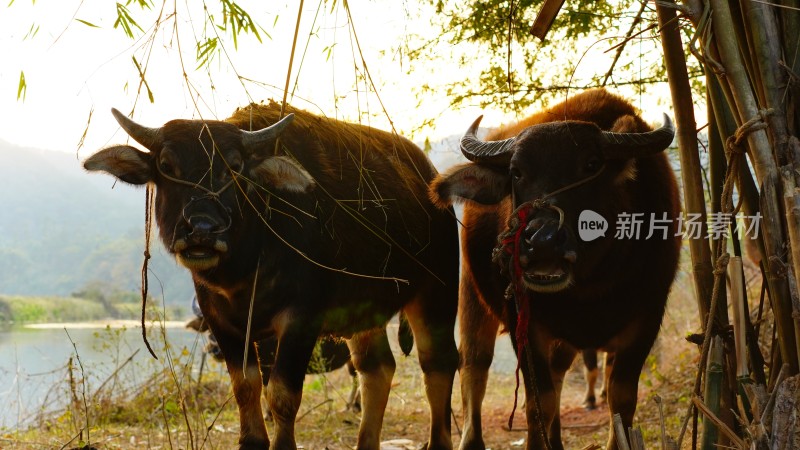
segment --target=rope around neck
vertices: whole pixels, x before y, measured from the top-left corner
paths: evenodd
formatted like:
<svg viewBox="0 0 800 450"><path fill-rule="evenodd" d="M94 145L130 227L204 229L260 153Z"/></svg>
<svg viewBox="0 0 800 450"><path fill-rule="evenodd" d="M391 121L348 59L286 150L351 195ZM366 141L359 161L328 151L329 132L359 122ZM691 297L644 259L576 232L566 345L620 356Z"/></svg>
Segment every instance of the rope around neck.
<svg viewBox="0 0 800 450"><path fill-rule="evenodd" d="M565 219L564 211L548 201L554 196L585 184L601 175L606 167L605 163L598 171L591 175L546 194L539 198L522 204L514 210L509 219L507 230L498 236L498 243L492 253L492 261L500 265L501 273L509 277L510 281L505 294L507 302L514 304L517 317L517 321L514 338L516 343L518 363L515 372L516 382L513 407L508 422L508 428L512 429L515 412L517 407L522 355L525 352L531 385L527 389L534 393L535 410L540 432L540 436L547 449L551 447L543 424L542 411L531 353L527 341L530 318L530 299L522 281L524 274L519 258L520 248L520 242L528 222L535 212L542 209L551 209L559 215L559 230L563 227ZM512 187L512 202L514 197Z"/></svg>

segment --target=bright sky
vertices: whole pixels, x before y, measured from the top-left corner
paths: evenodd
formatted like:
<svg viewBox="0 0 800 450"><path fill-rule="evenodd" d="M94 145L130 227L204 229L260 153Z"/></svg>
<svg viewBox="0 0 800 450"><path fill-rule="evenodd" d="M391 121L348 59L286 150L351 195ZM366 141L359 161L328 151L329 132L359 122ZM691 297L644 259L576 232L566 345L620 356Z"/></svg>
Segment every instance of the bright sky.
<svg viewBox="0 0 800 450"><path fill-rule="evenodd" d="M211 66L211 73L196 71L194 34L200 34L204 25L202 11L195 7L190 18L185 5L177 2L179 20L168 20L154 39L151 53L145 40L132 41L119 29L112 29L116 14L114 3L103 0L40 0L34 3L18 0L0 11L0 46L3 50L3 63L0 67L0 97L4 106L0 110L0 139L25 146L75 152L93 108L91 123L80 157L84 158L104 145L124 139L108 110L113 106L126 113L137 107L133 119L155 127L171 119L196 117L225 118L238 106L271 98L281 99L297 15L296 2L279 5L274 2L238 1L273 38L262 35L262 44L249 35L240 37L238 52L229 41L226 55L218 55ZM354 121L360 119L381 128L390 128L376 96L364 94L368 86L361 80L358 93L353 87L356 74L354 60L357 51L342 7L335 15L322 11L317 15L318 1L307 1L304 6L291 83L298 82L294 106ZM400 2L350 1L355 28L368 67L383 102L398 131L403 132L417 126L416 101L397 58L380 54L421 25L408 17ZM156 101L151 105L144 87L137 99L139 77L132 56L143 66L147 61L146 79ZM460 112L444 135L460 132L480 111ZM133 3L129 8L145 31L159 12L160 2L156 2L153 12L142 13ZM427 99L425 107L437 111L447 111L447 99ZM15 100L22 70L28 86L24 101ZM182 77L181 54L191 89ZM163 16L172 14L173 2L167 2ZM237 74L261 83L239 82ZM24 38L32 28L39 30L34 38ZM98 25L94 29L72 18ZM218 2L211 1L208 6L216 9Z"/></svg>
<svg viewBox="0 0 800 450"><path fill-rule="evenodd" d="M92 109L91 125L79 155L81 160L106 145L126 139L109 112L113 106L128 114L135 107L134 119L145 125L156 126L175 118L217 118L227 118L236 107L255 101L281 98L297 16L298 2L288 1L284 3L243 0L238 1L272 37L262 34L263 44L249 35L240 37L238 52L228 40L226 54L218 55L211 65L211 74L195 70L195 36L201 34L205 20L196 1L190 15L185 2L166 2L162 14L160 2L156 0L152 12L143 12L134 3L128 7L146 32L133 31L139 40L133 41L112 26L116 18L115 3L104 0L16 0L10 7L0 6L0 48L3 56L0 68L0 138L24 146L76 153ZM351 0L353 22L371 77L398 132L407 134L425 118L437 116L435 129L427 129L412 138L417 141L440 138L462 132L478 114L486 114L485 126L503 122L503 114L471 107L451 111L446 93L428 95L420 108L413 92L416 83L426 82L435 85L453 75L454 68L442 63L427 70L427 75L406 76L404 60L386 52L411 33L430 34L432 26L418 18L410 2ZM361 121L383 129L391 128L376 95L367 92L362 66L342 2L308 0L304 5L291 83L297 83L296 97L290 102L295 106L352 121ZM146 69L146 79L156 101L150 104L144 87L138 97L139 78L133 57ZM144 39L151 35L149 28L159 13L168 18L151 43ZM24 102L15 100L22 70L28 86ZM206 2L219 23L222 17L217 0ZM188 85L182 76L181 58L188 74ZM239 81L237 74L260 83ZM650 117L660 122L660 111L655 111ZM32 29L39 29L35 37L25 38ZM177 6L178 21L169 17ZM81 23L78 19L99 26L94 28ZM332 3L338 5L335 14L330 12ZM360 80L357 89L353 88L356 77ZM582 66L593 70L586 60ZM600 54L606 45L595 49Z"/></svg>

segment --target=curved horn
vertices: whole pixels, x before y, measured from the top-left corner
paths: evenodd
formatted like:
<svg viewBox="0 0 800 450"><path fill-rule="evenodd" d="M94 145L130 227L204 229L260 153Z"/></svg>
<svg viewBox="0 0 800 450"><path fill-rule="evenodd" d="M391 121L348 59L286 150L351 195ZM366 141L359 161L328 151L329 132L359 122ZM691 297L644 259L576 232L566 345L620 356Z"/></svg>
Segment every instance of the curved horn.
<svg viewBox="0 0 800 450"><path fill-rule="evenodd" d="M500 141L491 141L485 142L477 138L476 132L483 117L482 114L474 121L460 141L460 147L461 151L467 159L476 163L480 163L492 165L505 166L509 163L513 152L512 148L515 138L511 138Z"/></svg>
<svg viewBox="0 0 800 450"><path fill-rule="evenodd" d="M153 128L144 126L137 123L113 107L111 112L122 129L131 137L140 144L150 150L156 149L159 145L160 139L160 128Z"/></svg>
<svg viewBox="0 0 800 450"><path fill-rule="evenodd" d="M602 131L602 138L604 146L603 152L606 157L612 159L626 159L650 155L660 152L667 148L673 140L675 132L672 122L667 114L664 114L664 122L661 127L653 131L638 133L622 133Z"/></svg>
<svg viewBox="0 0 800 450"><path fill-rule="evenodd" d="M242 131L242 142L243 146L246 151L252 151L256 150L265 144L274 141L282 132L294 119L294 115L292 112L274 124L260 130L254 131Z"/></svg>

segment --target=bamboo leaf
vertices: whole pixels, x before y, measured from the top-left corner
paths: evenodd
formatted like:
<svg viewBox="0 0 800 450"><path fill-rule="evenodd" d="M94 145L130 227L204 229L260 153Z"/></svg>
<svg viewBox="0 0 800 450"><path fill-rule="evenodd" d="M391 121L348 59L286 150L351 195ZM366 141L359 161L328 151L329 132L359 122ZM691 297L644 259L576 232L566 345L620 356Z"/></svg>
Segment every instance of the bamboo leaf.
<svg viewBox="0 0 800 450"><path fill-rule="evenodd" d="M80 19L76 18L75 20L83 24L93 28L100 28L100 27L96 25L85 20Z"/></svg>
<svg viewBox="0 0 800 450"><path fill-rule="evenodd" d="M114 24L113 28L122 28L123 31L129 38L134 39L133 27L137 28L140 32L144 31L132 17L126 6L120 3L116 3L117 19Z"/></svg>
<svg viewBox="0 0 800 450"><path fill-rule="evenodd" d="M135 66L139 74L141 83L140 82L140 86L143 85L147 91L148 98L150 103L154 103L154 96L145 78L144 71L134 55L132 59Z"/></svg>
<svg viewBox="0 0 800 450"><path fill-rule="evenodd" d="M27 34L23 37L23 41L34 38L38 32L40 28L40 26L35 24L31 24L31 26Z"/></svg>
<svg viewBox="0 0 800 450"><path fill-rule="evenodd" d="M196 59L198 63L197 69L199 69L210 64L214 57L218 52L218 38L207 38L205 42L197 42L196 55Z"/></svg>
<svg viewBox="0 0 800 450"><path fill-rule="evenodd" d="M19 101L21 97L23 102L24 102L26 98L27 90L27 85L24 73L24 71L21 71L20 74L18 89L17 96L17 100Z"/></svg>

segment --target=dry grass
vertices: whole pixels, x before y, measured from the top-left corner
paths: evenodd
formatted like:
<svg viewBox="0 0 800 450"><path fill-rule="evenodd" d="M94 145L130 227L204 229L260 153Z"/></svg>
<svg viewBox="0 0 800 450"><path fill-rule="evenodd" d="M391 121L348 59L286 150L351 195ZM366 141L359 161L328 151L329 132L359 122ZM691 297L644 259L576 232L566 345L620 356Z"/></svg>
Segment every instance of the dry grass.
<svg viewBox="0 0 800 450"><path fill-rule="evenodd" d="M79 386L81 374L76 364L75 373L78 387L72 389L76 398L67 409L57 414L41 418L28 430L0 430L0 449L72 449L90 443L100 449L158 448L169 449L235 449L238 433L238 419L225 371L216 362L206 366L201 383L197 383L196 353L184 350L163 363L150 363L150 374L137 387L82 395ZM686 333L697 330L696 309L687 275L682 275L676 284L658 344L653 351L640 384L640 402L635 423L642 428L648 448L660 448L660 429L657 404L652 400L655 394L663 398L668 433L676 438L693 382L697 351L682 338ZM297 443L305 449L349 449L354 448L359 420L357 414L343 411L351 386L349 376L344 369L329 374L307 376L303 401L297 425ZM422 379L416 356L407 357L399 356L382 435L387 448L417 448L426 441L428 411L423 392ZM562 398L563 438L567 449L579 449L591 444L604 445L607 438L608 410L603 402L596 411L586 412L581 405L584 387L580 361L576 361L575 367L568 373ZM493 450L523 447L525 420L523 410L518 409L512 432L505 429L511 409L515 384L514 375L506 369L492 373L483 412L486 445ZM454 402L453 442L457 446L462 422L458 380L456 376Z"/></svg>

